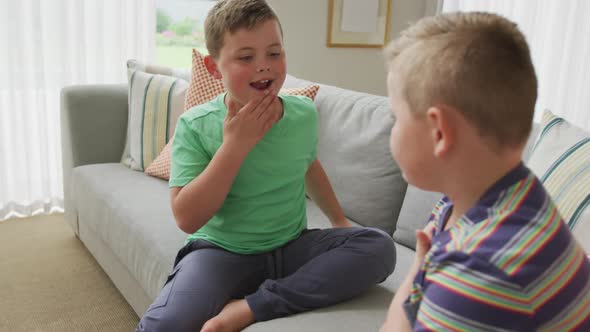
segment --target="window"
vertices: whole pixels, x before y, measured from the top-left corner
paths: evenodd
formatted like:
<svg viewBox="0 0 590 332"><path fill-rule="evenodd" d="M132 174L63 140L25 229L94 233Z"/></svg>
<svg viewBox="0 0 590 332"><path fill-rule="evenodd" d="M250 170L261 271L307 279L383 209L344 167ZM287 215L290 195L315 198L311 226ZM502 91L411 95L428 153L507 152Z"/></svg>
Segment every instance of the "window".
<svg viewBox="0 0 590 332"><path fill-rule="evenodd" d="M205 41L203 25L207 14L216 1L208 0L156 0L156 22L157 26L156 33L156 62L161 65L173 67L191 68L192 48L195 48L204 55L208 53L205 46Z"/></svg>

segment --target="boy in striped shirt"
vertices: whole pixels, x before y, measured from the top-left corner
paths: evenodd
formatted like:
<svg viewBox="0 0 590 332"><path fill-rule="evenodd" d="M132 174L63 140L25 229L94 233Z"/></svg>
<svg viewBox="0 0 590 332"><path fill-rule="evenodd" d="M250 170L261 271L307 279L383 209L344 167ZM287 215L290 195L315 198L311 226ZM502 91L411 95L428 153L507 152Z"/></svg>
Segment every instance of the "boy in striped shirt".
<svg viewBox="0 0 590 332"><path fill-rule="evenodd" d="M388 66L388 89L396 121L391 134L391 150L408 182L426 190L441 192L446 195L434 208L426 228L417 232L416 258L410 272L393 299L383 331L590 331L590 264L580 246L573 237L541 183L522 163L522 153L531 129L537 91L537 81L526 40L515 24L497 15L485 13L453 13L426 18L404 31L401 37L389 45L386 51Z"/></svg>

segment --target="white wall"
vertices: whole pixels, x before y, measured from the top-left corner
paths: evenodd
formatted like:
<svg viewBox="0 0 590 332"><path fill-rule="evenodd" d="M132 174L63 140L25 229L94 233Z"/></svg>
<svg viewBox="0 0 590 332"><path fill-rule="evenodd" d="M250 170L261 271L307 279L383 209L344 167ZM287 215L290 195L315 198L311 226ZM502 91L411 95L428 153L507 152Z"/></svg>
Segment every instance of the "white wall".
<svg viewBox="0 0 590 332"><path fill-rule="evenodd" d="M286 47L288 71L291 75L308 80L328 84L359 91L382 95L386 95L386 89L384 63L381 49L373 48L329 48L325 45L327 40L328 0L268 0L269 4L275 9L283 27ZM432 12L435 7L436 0L391 0L390 39L394 38L411 23Z"/></svg>

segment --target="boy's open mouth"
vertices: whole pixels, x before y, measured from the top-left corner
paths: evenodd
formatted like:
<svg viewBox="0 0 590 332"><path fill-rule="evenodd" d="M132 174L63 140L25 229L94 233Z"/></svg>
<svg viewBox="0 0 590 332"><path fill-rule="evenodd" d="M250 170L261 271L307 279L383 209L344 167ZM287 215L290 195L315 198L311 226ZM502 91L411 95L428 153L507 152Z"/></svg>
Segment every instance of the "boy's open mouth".
<svg viewBox="0 0 590 332"><path fill-rule="evenodd" d="M258 90L264 90L270 87L273 81L274 80L262 80L258 81L250 83L250 85L254 88Z"/></svg>

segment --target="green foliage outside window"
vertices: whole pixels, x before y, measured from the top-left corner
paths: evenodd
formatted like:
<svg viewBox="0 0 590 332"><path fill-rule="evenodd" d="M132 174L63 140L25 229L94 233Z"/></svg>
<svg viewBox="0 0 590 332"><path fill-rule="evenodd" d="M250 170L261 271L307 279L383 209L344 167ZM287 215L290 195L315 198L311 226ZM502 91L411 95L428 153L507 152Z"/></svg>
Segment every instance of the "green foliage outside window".
<svg viewBox="0 0 590 332"><path fill-rule="evenodd" d="M156 62L161 65L185 68L190 68L193 48L204 54L208 53L205 46L205 41L203 27L203 23L207 13L216 1L206 0L156 0L157 9L156 14Z"/></svg>
<svg viewBox="0 0 590 332"><path fill-rule="evenodd" d="M158 8L156 12L157 16L157 32L158 34L163 32L167 30L170 24L171 20L170 16L163 10Z"/></svg>

